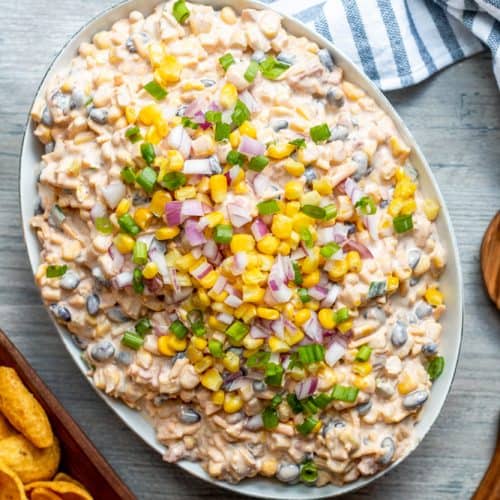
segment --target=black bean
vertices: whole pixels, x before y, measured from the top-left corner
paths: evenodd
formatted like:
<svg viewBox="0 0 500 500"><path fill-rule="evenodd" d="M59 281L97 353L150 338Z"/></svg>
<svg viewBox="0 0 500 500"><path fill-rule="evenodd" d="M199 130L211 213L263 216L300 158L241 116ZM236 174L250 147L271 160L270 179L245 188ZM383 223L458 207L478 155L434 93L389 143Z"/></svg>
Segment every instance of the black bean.
<svg viewBox="0 0 500 500"><path fill-rule="evenodd" d="M220 174L222 171L222 166L221 168L220 162L217 156L216 155L212 155L209 159L209 163L211 171L214 174Z"/></svg>
<svg viewBox="0 0 500 500"><path fill-rule="evenodd" d="M412 288L414 286L419 283L419 278L415 277L412 277L411 279L410 277L409 284Z"/></svg>
<svg viewBox="0 0 500 500"><path fill-rule="evenodd" d="M316 173L313 167L308 167L305 169L304 176L306 180L306 184L310 187L311 187L313 182L317 177Z"/></svg>
<svg viewBox="0 0 500 500"><path fill-rule="evenodd" d="M395 390L391 383L387 381L381 379L377 379L376 382L376 393L385 398L389 398L392 397L395 392Z"/></svg>
<svg viewBox="0 0 500 500"><path fill-rule="evenodd" d="M206 88L214 86L216 84L215 80L209 79L203 78L205 79L200 79L200 81Z"/></svg>
<svg viewBox="0 0 500 500"><path fill-rule="evenodd" d="M281 463L276 476L280 481L288 483L296 481L298 479L300 471L299 466L295 464L285 463Z"/></svg>
<svg viewBox="0 0 500 500"><path fill-rule="evenodd" d="M422 353L427 356L434 356L438 351L438 344L433 342L431 342L422 346Z"/></svg>
<svg viewBox="0 0 500 500"><path fill-rule="evenodd" d="M37 198L35 205L34 211L34 215L40 215L44 213L44 209L40 198Z"/></svg>
<svg viewBox="0 0 500 500"><path fill-rule="evenodd" d="M71 320L71 313L68 308L62 305L58 304L51 304L50 308L55 316L59 319L65 322L70 322Z"/></svg>
<svg viewBox="0 0 500 500"><path fill-rule="evenodd" d="M254 52L251 57L251 60L255 61L258 63L260 63L266 59L266 56L264 52L259 50L258 50Z"/></svg>
<svg viewBox="0 0 500 500"><path fill-rule="evenodd" d="M400 321L397 321L392 329L391 336L391 343L396 347L401 347L407 342L408 338L407 325Z"/></svg>
<svg viewBox="0 0 500 500"><path fill-rule="evenodd" d="M133 361L133 357L132 353L125 351L120 351L116 356L116 361L120 364L126 366L130 365Z"/></svg>
<svg viewBox="0 0 500 500"><path fill-rule="evenodd" d="M380 208L386 208L389 204L389 200L382 200L379 204Z"/></svg>
<svg viewBox="0 0 500 500"><path fill-rule="evenodd" d="M86 97L84 93L81 89L75 88L74 88L71 95L70 106L71 109L77 109L81 107L85 104L86 100Z"/></svg>
<svg viewBox="0 0 500 500"><path fill-rule="evenodd" d="M123 323L131 320L131 318L125 314L122 310L120 306L114 306L106 311L106 314L107 318L113 322L118 323Z"/></svg>
<svg viewBox="0 0 500 500"><path fill-rule="evenodd" d="M354 223L346 222L345 225L346 226L348 227L347 234L349 236L355 233L356 231L356 227Z"/></svg>
<svg viewBox="0 0 500 500"><path fill-rule="evenodd" d="M150 199L149 197L145 196L140 193L134 193L132 201L132 204L135 206L140 205L144 205L149 203Z"/></svg>
<svg viewBox="0 0 500 500"><path fill-rule="evenodd" d="M180 116L180 117L184 116L184 114L187 108L187 105L180 105L176 112L176 116Z"/></svg>
<svg viewBox="0 0 500 500"><path fill-rule="evenodd" d="M64 213L61 208L57 205L53 205L50 211L48 219L49 225L50 225L57 228L61 227L61 225L64 221L66 217Z"/></svg>
<svg viewBox="0 0 500 500"><path fill-rule="evenodd" d="M275 58L279 61L289 65L293 65L296 59L294 55L292 54L282 52Z"/></svg>
<svg viewBox="0 0 500 500"><path fill-rule="evenodd" d="M418 319L423 319L432 314L432 308L427 302L421 301L416 305L414 312Z"/></svg>
<svg viewBox="0 0 500 500"><path fill-rule="evenodd" d="M330 53L327 49L320 49L317 54L322 65L329 71L333 71L335 64L333 59Z"/></svg>
<svg viewBox="0 0 500 500"><path fill-rule="evenodd" d="M407 395L403 400L403 406L407 409L412 410L417 408L423 405L428 398L429 394L426 390L415 390Z"/></svg>
<svg viewBox="0 0 500 500"><path fill-rule="evenodd" d="M166 394L160 394L156 396L155 396L153 400L153 404L156 406L160 406L170 399L170 397Z"/></svg>
<svg viewBox="0 0 500 500"><path fill-rule="evenodd" d="M91 108L89 114L89 118L93 120L95 122L101 125L105 125L107 123L108 119L108 110L103 108Z"/></svg>
<svg viewBox="0 0 500 500"><path fill-rule="evenodd" d="M63 276L60 281L60 285L62 289L69 290L73 290L78 286L80 282L80 278L76 272L72 270L68 270Z"/></svg>
<svg viewBox="0 0 500 500"><path fill-rule="evenodd" d="M352 156L352 160L357 164L357 169L353 177L354 180L359 181L363 177L369 173L368 157L364 151L355 151Z"/></svg>
<svg viewBox="0 0 500 500"><path fill-rule="evenodd" d="M382 465L386 465L390 463L394 455L395 451L395 445L394 440L390 437L385 437L381 443L381 447L384 451L384 454L378 459L378 463Z"/></svg>
<svg viewBox="0 0 500 500"><path fill-rule="evenodd" d="M181 407L179 415L179 419L184 423L189 424L193 424L198 422L202 419L201 418L200 414L193 409L189 407Z"/></svg>
<svg viewBox="0 0 500 500"><path fill-rule="evenodd" d="M343 420L339 419L330 419L322 428L321 432L324 438L331 430L336 429L341 429L346 427L346 423Z"/></svg>
<svg viewBox="0 0 500 500"><path fill-rule="evenodd" d="M375 320L382 324L385 324L386 320L386 315L384 311L379 307L374 306L376 307L370 307L366 312L366 318Z"/></svg>
<svg viewBox="0 0 500 500"><path fill-rule="evenodd" d="M53 152L55 147L55 143L56 142L52 141L46 144L45 144L44 148L44 152L45 154L49 154Z"/></svg>
<svg viewBox="0 0 500 500"><path fill-rule="evenodd" d="M103 340L96 344L91 347L90 354L92 359L97 362L102 362L106 361L110 359L114 356L115 352L115 348L112 342L107 340Z"/></svg>
<svg viewBox="0 0 500 500"><path fill-rule="evenodd" d="M264 382L260 380L254 380L252 384L253 390L256 392L263 392L267 390L267 384Z"/></svg>
<svg viewBox="0 0 500 500"><path fill-rule="evenodd" d="M186 358L186 353L184 352L178 352L171 358L174 364L175 364L176 361L179 360Z"/></svg>
<svg viewBox="0 0 500 500"><path fill-rule="evenodd" d="M407 254L408 264L412 270L415 268L419 262L422 254L421 250L417 248L414 248L409 250Z"/></svg>
<svg viewBox="0 0 500 500"><path fill-rule="evenodd" d="M86 302L86 307L88 314L92 316L96 316L98 314L100 306L100 297L96 294L92 294L87 297Z"/></svg>
<svg viewBox="0 0 500 500"><path fill-rule="evenodd" d="M73 342L80 350L84 350L86 349L88 345L88 341L87 339L83 339L75 335L72 335L71 338Z"/></svg>
<svg viewBox="0 0 500 500"><path fill-rule="evenodd" d="M125 46L127 50L131 53L135 53L137 52L137 48L135 43L132 37L128 37L125 43Z"/></svg>
<svg viewBox="0 0 500 500"><path fill-rule="evenodd" d="M277 120L272 120L270 124L272 129L276 132L288 128L289 124L290 123L286 120L282 119L275 119Z"/></svg>
<svg viewBox="0 0 500 500"><path fill-rule="evenodd" d="M52 114L49 108L45 107L42 113L41 119L41 123L50 128L53 124L53 119Z"/></svg>
<svg viewBox="0 0 500 500"><path fill-rule="evenodd" d="M331 133L329 141L340 140L344 141L343 140L347 139L349 132L348 128L342 125L337 125L331 129Z"/></svg>
<svg viewBox="0 0 500 500"><path fill-rule="evenodd" d="M332 87L327 91L326 95L326 99L329 105L339 108L343 106L345 101L343 92L337 87Z"/></svg>
<svg viewBox="0 0 500 500"><path fill-rule="evenodd" d="M52 99L52 103L57 107L64 113L62 114L66 114L69 112L70 108L70 96L59 91L57 91L53 94Z"/></svg>
<svg viewBox="0 0 500 500"><path fill-rule="evenodd" d="M356 408L357 411L360 416L364 416L368 414L371 410L373 404L371 400L368 400L367 402L357 405Z"/></svg>

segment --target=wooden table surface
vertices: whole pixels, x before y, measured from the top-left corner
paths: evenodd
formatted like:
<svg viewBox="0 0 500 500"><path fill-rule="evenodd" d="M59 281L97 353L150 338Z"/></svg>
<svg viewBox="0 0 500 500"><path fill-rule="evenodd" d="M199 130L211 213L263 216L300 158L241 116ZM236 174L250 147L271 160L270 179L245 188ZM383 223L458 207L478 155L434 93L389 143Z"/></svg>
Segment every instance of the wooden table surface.
<svg viewBox="0 0 500 500"><path fill-rule="evenodd" d="M500 96L493 77L489 55L481 54L443 71L427 81L413 88L388 93L389 98L408 125L428 158L448 206L457 236L464 276L465 300L464 340L460 362L451 393L441 415L419 448L401 465L371 486L362 490L351 498L446 499L469 498L485 471L494 446L500 409L500 315L488 300L482 286L478 260L481 238L488 222L500 207ZM34 285L21 233L18 199L18 157L24 128L32 97L49 63L68 38L86 21L114 2L107 0L19 0L15 2L0 0L0 204L0 323L39 373L117 471L141 500L213 498L241 498L210 486L186 474L177 467L165 464L104 405L72 362L55 332Z"/></svg>

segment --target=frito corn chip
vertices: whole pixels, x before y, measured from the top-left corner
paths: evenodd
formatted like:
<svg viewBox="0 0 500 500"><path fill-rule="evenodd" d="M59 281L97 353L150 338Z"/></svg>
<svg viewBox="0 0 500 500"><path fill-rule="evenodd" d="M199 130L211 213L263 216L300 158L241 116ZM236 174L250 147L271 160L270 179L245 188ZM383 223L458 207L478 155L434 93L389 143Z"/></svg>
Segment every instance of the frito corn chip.
<svg viewBox="0 0 500 500"><path fill-rule="evenodd" d="M61 500L61 497L55 493L48 489L44 488L36 488L34 489L33 489L30 495L30 500Z"/></svg>
<svg viewBox="0 0 500 500"><path fill-rule="evenodd" d="M92 496L83 488L71 482L63 481L37 481L25 486L25 490L29 494L36 489L45 488L58 495L63 500L93 500Z"/></svg>
<svg viewBox="0 0 500 500"><path fill-rule="evenodd" d="M16 432L11 426L4 416L0 413L0 440L5 438L16 434Z"/></svg>
<svg viewBox="0 0 500 500"><path fill-rule="evenodd" d="M67 474L63 472L58 472L53 479L53 481L59 481L72 483L84 489L86 489L84 485L72 477Z"/></svg>
<svg viewBox="0 0 500 500"><path fill-rule="evenodd" d="M5 416L12 426L24 435L34 445L39 448L47 448L53 445L54 441L54 436L47 415L41 406L31 393L26 388L14 370L8 367L0 367L0 411Z"/></svg>
<svg viewBox="0 0 500 500"><path fill-rule="evenodd" d="M26 500L26 496L24 490L23 485L21 481L14 471L9 468L8 466L1 462L0 463L0 500Z"/></svg>
<svg viewBox="0 0 500 500"><path fill-rule="evenodd" d="M0 459L17 474L23 483L25 483L52 478L56 472L60 461L60 450L58 441L55 438L52 447L41 449L37 448L30 443L23 435L20 434L0 440Z"/></svg>

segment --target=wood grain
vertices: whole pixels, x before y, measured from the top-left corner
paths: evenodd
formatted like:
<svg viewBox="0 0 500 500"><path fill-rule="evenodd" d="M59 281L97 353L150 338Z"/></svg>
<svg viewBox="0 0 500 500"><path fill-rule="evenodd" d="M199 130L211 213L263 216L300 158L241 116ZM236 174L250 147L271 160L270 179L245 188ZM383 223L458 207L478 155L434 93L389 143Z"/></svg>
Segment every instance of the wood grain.
<svg viewBox="0 0 500 500"><path fill-rule="evenodd" d="M36 398L44 409L51 423L52 428L61 445L61 460L59 471L64 472L81 482L93 496L97 500L101 498L108 500L134 500L134 496L105 460L72 418L61 405L4 332L0 328L0 366L5 366L15 369L19 377L27 388Z"/></svg>
<svg viewBox="0 0 500 500"><path fill-rule="evenodd" d="M484 282L489 296L499 310L500 308L500 210L489 225L484 235L481 247L481 266Z"/></svg>
<svg viewBox="0 0 500 500"><path fill-rule="evenodd" d="M473 500L495 500L500 499L500 427L497 439L497 445L489 467L473 497Z"/></svg>
<svg viewBox="0 0 500 500"><path fill-rule="evenodd" d="M458 242L464 275L465 301L464 340L456 378L442 413L420 447L402 464L374 484L349 497L358 500L365 498L380 500L395 499L450 500L471 498L488 466L495 445L497 416L500 410L498 355L500 351L500 316L485 293L479 269L479 250L483 233L500 206L500 95L492 74L490 56L485 53L448 68L420 85L387 94L415 136L433 169L450 212ZM140 500L188 500L213 498L230 500L243 498L206 484L165 463L118 420L96 395L73 364L58 338L42 305L30 272L21 234L17 193L18 157L22 134L32 97L50 61L70 36L91 17L113 4L116 0L22 0L15 2L0 0L1 23L0 38L0 256L0 323L45 381Z"/></svg>

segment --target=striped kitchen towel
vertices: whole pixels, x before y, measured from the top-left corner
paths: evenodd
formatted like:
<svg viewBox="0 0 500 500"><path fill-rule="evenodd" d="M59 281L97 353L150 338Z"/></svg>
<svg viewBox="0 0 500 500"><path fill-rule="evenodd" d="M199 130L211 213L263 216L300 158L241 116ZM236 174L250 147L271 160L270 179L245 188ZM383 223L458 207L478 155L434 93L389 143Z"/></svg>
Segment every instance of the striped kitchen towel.
<svg viewBox="0 0 500 500"><path fill-rule="evenodd" d="M500 86L500 0L260 0L278 10L295 17L335 44L345 53L383 90L402 88L419 82L446 66L484 50L484 44L492 50L495 76Z"/></svg>

